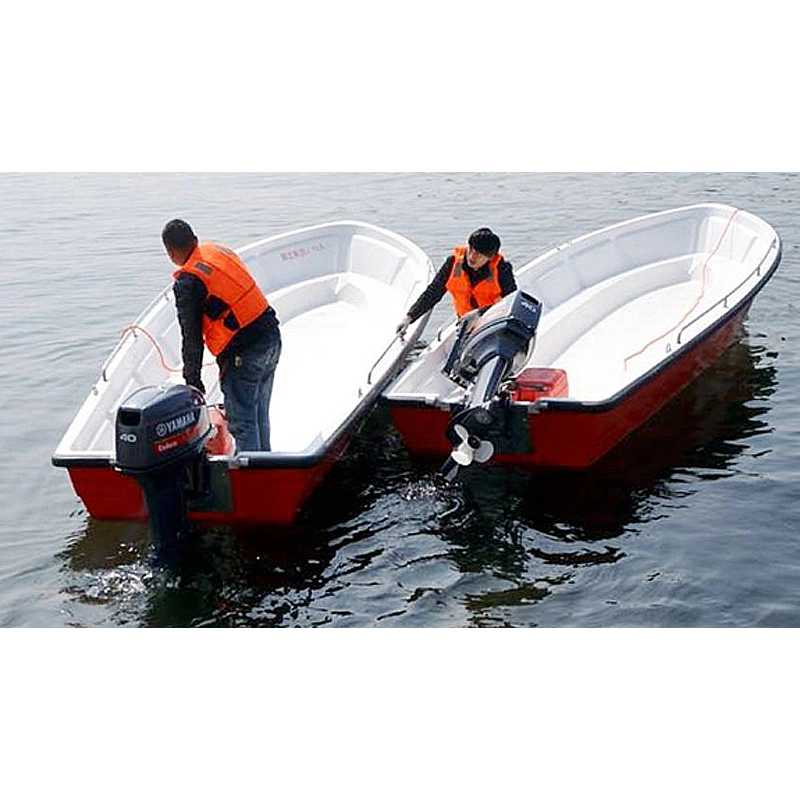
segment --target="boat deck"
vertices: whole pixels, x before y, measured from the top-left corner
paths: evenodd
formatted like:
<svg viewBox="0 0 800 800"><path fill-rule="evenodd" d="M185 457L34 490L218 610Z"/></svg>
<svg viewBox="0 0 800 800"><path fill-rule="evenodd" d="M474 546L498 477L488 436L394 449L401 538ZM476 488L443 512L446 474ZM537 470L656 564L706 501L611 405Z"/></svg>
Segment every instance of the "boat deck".
<svg viewBox="0 0 800 800"><path fill-rule="evenodd" d="M570 344L549 366L565 370L569 378L570 395L585 401L601 400L612 395L662 357L677 335L675 328L681 321L682 315L700 298L701 288L700 282L695 280L660 288L630 301L601 320L590 330ZM665 309L672 310L671 314L665 313ZM653 343L641 353L648 343Z"/></svg>
<svg viewBox="0 0 800 800"><path fill-rule="evenodd" d="M369 276L334 273L271 293L269 299L280 319L282 350L276 371L270 407L272 452L292 454L314 452L344 423L370 388L367 376L393 338L394 326L404 310L405 295ZM138 331L125 340L106 371L109 380L100 380L90 404L79 413L67 438L76 451L104 456L113 453L116 412L119 397L126 397L141 386L183 383L180 369L165 370L161 362L180 364L180 332L170 292L161 297L150 315L141 321ZM216 361L206 349L202 376L209 405L223 404ZM399 342L374 369L373 382L381 378L402 346ZM158 340L158 348L153 348L152 339Z"/></svg>
<svg viewBox="0 0 800 800"><path fill-rule="evenodd" d="M364 336L364 317L355 305L346 301L338 301L313 309L282 324L283 349L276 372L270 411L272 447L275 452L301 452L314 447L335 429L357 402L359 388L366 386L367 374L378 353L374 354L376 337ZM330 352L330 341L337 342L337 352ZM376 341L385 341L385 336Z"/></svg>

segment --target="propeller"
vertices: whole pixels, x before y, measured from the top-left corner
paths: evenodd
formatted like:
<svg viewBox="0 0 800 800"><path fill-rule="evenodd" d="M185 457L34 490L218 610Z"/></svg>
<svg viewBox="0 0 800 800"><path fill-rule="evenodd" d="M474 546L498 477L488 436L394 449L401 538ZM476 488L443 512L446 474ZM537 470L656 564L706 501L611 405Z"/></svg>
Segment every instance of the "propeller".
<svg viewBox="0 0 800 800"><path fill-rule="evenodd" d="M489 440L482 440L474 434L470 434L464 426L456 424L453 430L461 441L454 449L451 455L452 459L460 466L465 467L471 465L474 461L478 463L485 463L494 455L494 446Z"/></svg>

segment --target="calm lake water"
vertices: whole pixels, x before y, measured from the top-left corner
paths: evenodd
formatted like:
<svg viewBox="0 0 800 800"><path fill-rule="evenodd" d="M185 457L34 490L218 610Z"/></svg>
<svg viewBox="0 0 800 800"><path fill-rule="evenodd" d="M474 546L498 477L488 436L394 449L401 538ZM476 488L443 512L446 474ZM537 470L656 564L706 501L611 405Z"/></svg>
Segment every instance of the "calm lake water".
<svg viewBox="0 0 800 800"><path fill-rule="evenodd" d="M796 329L800 294L800 174L427 173L217 174L22 174L0 174L0 267L9 300L0 309L5 340L0 359L4 381L2 519L0 526L0 627L118 626L691 627L795 627L800 625L800 417L800 337ZM154 567L146 526L92 521L72 490L66 471L52 467L49 459L123 329L169 283L171 269L158 238L165 221L178 215L190 220L200 236L235 246L308 224L354 218L391 228L418 243L437 264L473 229L487 224L500 234L506 256L517 266L564 240L637 215L702 201L726 202L760 215L776 228L783 241L783 264L752 306L741 339L703 376L591 474L537 478L494 467L470 478L464 488L441 486L433 466L410 460L384 409L376 409L293 529L238 535L224 528L203 531L179 575ZM450 315L445 303L438 307L423 338L427 339Z"/></svg>

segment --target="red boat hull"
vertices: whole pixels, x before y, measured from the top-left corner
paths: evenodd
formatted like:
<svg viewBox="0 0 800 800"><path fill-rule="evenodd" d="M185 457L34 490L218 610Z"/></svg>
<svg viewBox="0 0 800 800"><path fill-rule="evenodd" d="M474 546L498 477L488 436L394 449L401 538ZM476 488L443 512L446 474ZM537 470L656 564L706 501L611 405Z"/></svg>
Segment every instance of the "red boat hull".
<svg viewBox="0 0 800 800"><path fill-rule="evenodd" d="M563 406L555 403L527 415L528 441L525 448L528 452L496 452L496 462L532 469L545 468L587 468L601 458L660 409L716 360L734 340L749 307L748 302L690 349L669 361L618 397L607 403L570 403ZM393 421L412 455L443 460L453 451L445 433L452 416L447 409L401 401L390 401L390 410Z"/></svg>
<svg viewBox="0 0 800 800"><path fill-rule="evenodd" d="M294 521L314 491L349 443L350 436L313 465L302 467L263 467L231 469L227 472L230 490L230 511L189 511L190 519L210 523L242 526L287 525ZM135 480L106 466L75 466L67 469L74 488L92 517L103 520L147 521L148 515L143 492Z"/></svg>

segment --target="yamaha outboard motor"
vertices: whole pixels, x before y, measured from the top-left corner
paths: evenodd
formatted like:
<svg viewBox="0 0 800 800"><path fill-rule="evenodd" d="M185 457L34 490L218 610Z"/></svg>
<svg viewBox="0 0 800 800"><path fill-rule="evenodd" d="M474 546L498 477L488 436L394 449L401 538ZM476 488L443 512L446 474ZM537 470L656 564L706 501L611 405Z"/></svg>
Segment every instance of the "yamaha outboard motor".
<svg viewBox="0 0 800 800"><path fill-rule="evenodd" d="M118 409L116 419L116 469L134 478L143 490L149 515L151 531L159 558L175 552L179 541L187 530L187 494L198 481L205 460L204 445L214 432L202 394L192 386L173 385L166 387L144 387L134 392Z"/></svg>
<svg viewBox="0 0 800 800"><path fill-rule="evenodd" d="M460 466L468 466L474 461L482 463L490 459L496 450L492 440L503 425L503 402L498 396L505 381L521 368L527 360L534 346L536 332L541 314L541 305L538 300L521 291L515 291L492 306L472 324L465 325L460 332L444 371L452 379L468 389L464 406L453 415L446 434L454 450L441 469L447 480L454 480Z"/></svg>

